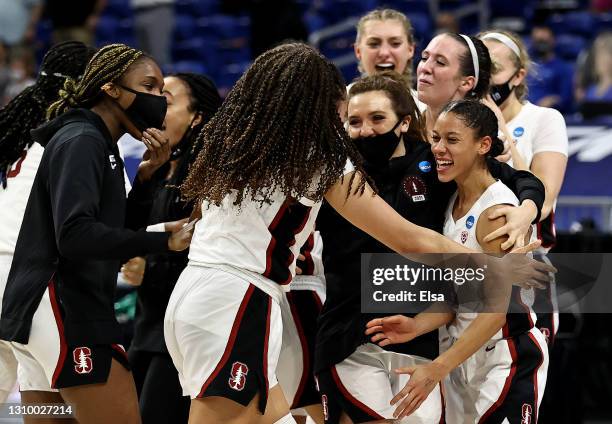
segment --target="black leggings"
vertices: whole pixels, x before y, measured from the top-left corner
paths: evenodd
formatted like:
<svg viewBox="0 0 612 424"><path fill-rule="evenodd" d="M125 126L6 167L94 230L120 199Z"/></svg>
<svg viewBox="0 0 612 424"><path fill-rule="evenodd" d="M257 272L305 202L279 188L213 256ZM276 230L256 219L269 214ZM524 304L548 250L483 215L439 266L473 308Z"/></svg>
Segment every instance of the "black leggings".
<svg viewBox="0 0 612 424"><path fill-rule="evenodd" d="M180 424L188 422L190 400L188 396L182 396L182 391L179 381L177 372L168 353L156 353L130 349L128 357L130 362L138 394L140 411L143 424Z"/></svg>

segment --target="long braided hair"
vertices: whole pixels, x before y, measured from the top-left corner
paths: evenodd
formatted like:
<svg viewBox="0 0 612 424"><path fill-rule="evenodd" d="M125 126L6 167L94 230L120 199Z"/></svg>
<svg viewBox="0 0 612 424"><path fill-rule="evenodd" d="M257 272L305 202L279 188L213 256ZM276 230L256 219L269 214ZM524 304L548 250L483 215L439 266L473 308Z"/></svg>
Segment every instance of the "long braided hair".
<svg viewBox="0 0 612 424"><path fill-rule="evenodd" d="M326 192L342 175L347 159L353 161L357 170L363 171L360 156L349 139L337 111L337 103L345 97L344 81L335 66L309 46L299 43L291 43L276 47L260 55L231 90L218 112L204 127L200 135L203 147L181 188L182 193L187 200L208 201L218 206L226 196L235 189L236 197L235 204L239 206L245 198L268 203L273 193L279 191L289 198L307 197L313 200L321 200ZM361 179L356 189L363 193L365 180ZM355 173L350 180L351 191Z"/></svg>
<svg viewBox="0 0 612 424"><path fill-rule="evenodd" d="M83 73L87 63L94 53L94 49L76 41L68 41L54 45L45 55L35 84L25 89L0 110L0 173L5 172L21 156L23 151L33 144L29 131L45 122L45 114L51 102L58 98L58 92L67 78L76 79L80 78Z"/></svg>
<svg viewBox="0 0 612 424"><path fill-rule="evenodd" d="M144 59L153 60L141 51L123 44L111 44L103 47L95 54L87 65L81 80L77 81L71 78L67 78L62 89L58 92L61 98L50 106L47 113L49 119L55 118L69 109L78 107L89 108L95 105L103 95L102 87L107 83L119 80L132 64Z"/></svg>

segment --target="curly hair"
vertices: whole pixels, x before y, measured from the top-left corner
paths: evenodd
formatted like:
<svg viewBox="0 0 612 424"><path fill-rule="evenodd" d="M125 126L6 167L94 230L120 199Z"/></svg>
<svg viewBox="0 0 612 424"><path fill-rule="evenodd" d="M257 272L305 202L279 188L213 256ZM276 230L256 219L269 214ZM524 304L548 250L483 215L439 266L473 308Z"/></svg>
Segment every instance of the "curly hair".
<svg viewBox="0 0 612 424"><path fill-rule="evenodd" d="M47 112L47 116L50 120L71 108L80 107L88 108L96 104L102 96L102 86L109 82L114 82L120 79L132 64L144 59L153 60L141 51L123 44L111 44L103 47L95 54L87 65L81 80L77 81L71 78L67 78L62 89L59 91L60 99L51 105Z"/></svg>
<svg viewBox="0 0 612 424"><path fill-rule="evenodd" d="M54 45L45 55L35 84L26 88L16 97L0 110L0 172L5 171L19 158L24 150L33 144L29 131L41 125L45 120L46 111L49 105L58 98L58 92L67 78L78 79L82 75L87 63L96 50L78 41L69 41Z"/></svg>
<svg viewBox="0 0 612 424"><path fill-rule="evenodd" d="M274 193L281 192L288 198L298 199L304 196L316 201L322 199L327 190L342 177L347 158L353 162L357 170L363 172L360 156L348 137L337 111L337 103L345 97L345 85L339 71L319 53L305 44L291 43L274 48L259 56L232 89L219 110L204 127L200 135L203 147L181 188L183 196L188 200L207 201L218 206L225 196L235 191L236 195L235 205L240 206L245 198L268 203ZM363 193L366 181L362 178L354 191ZM353 191L353 173L349 187Z"/></svg>

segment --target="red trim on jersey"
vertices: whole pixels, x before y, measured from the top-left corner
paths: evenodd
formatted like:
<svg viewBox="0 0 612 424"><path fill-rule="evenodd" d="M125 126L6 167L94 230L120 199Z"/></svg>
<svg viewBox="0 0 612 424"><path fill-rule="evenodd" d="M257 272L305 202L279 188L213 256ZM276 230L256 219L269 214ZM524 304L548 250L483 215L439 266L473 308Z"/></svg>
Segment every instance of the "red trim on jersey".
<svg viewBox="0 0 612 424"><path fill-rule="evenodd" d="M241 323L247 306L256 286L250 284L245 294L235 318L228 340L226 347L222 356L216 367L209 377L203 385L197 397L202 397L205 391L212 382L217 376L228 360L234 345L237 335Z"/></svg>
<svg viewBox="0 0 612 424"><path fill-rule="evenodd" d="M288 242L288 247L294 246L296 241L295 236L303 230L310 216L310 207L307 212L304 216L302 221L299 226L294 229L292 234L292 238L289 244ZM284 285L289 284L293 278L291 272L287 272L287 278L283 281L278 284ZM288 269L294 261L295 257L291 252L286 263L286 268Z"/></svg>
<svg viewBox="0 0 612 424"><path fill-rule="evenodd" d="M54 284L53 275L48 285L49 295L51 305L58 330L60 342L60 351L56 367L53 374L51 387L55 388L56 383L65 361L67 353L67 348L64 331L64 327L60 309L56 296Z"/></svg>
<svg viewBox="0 0 612 424"><path fill-rule="evenodd" d="M502 332L503 338L508 338L509 336L509 326L506 318L506 321L503 326L502 328Z"/></svg>
<svg viewBox="0 0 612 424"><path fill-rule="evenodd" d="M517 361L518 357L514 340L512 338L508 338L507 341L509 349L512 359L512 363L510 372L506 380L501 393L497 400L482 416L478 422L480 424L485 422L493 413L497 408L499 408L504 401L507 395L511 385L513 379L516 373L517 367Z"/></svg>
<svg viewBox="0 0 612 424"><path fill-rule="evenodd" d="M294 293L288 292L287 297L289 303L292 316L296 327L300 342L302 353L302 359L303 369L299 384L293 399L293 402L290 409L297 409L297 403L303 394L308 377L310 368L310 360L309 356L308 345L304 331L292 294Z"/></svg>
<svg viewBox="0 0 612 424"><path fill-rule="evenodd" d="M334 365L330 369L333 378L338 388L346 399L352 403L355 406L360 409L374 419L380 420L384 420L385 418L361 402L350 394L346 388L342 383Z"/></svg>
<svg viewBox="0 0 612 424"><path fill-rule="evenodd" d="M544 361L544 353L541 348L537 340L533 334L530 331L528 334L529 338L533 341L541 355L541 361L535 369L533 374L534 396L534 422L537 423L538 407L538 385L537 374Z"/></svg>
<svg viewBox="0 0 612 424"><path fill-rule="evenodd" d="M125 350L121 345L117 344L111 344L111 348L118 352L127 360L129 359Z"/></svg>
<svg viewBox="0 0 612 424"><path fill-rule="evenodd" d="M305 258L304 262L305 264L302 275L313 275L315 266L314 267L314 262L312 258L311 252L314 246L314 235L312 232L301 249L301 252Z"/></svg>
<svg viewBox="0 0 612 424"><path fill-rule="evenodd" d="M266 322L266 331L264 340L263 361L263 371L266 388L266 397L269 391L268 368L268 349L270 332L271 318L272 298L268 296L268 306Z"/></svg>
<svg viewBox="0 0 612 424"><path fill-rule="evenodd" d="M276 228L281 220L287 209L290 203L286 201L280 207L277 213L268 228L270 232L271 238L270 242L266 250L266 267L262 276L269 277L272 270L272 257L276 244L276 240L273 232Z"/></svg>
<svg viewBox="0 0 612 424"><path fill-rule="evenodd" d="M11 169L12 170L9 170L7 174L7 178L13 178L17 176L20 173L22 164L24 161L27 155L27 150L24 150L21 156L15 163Z"/></svg>

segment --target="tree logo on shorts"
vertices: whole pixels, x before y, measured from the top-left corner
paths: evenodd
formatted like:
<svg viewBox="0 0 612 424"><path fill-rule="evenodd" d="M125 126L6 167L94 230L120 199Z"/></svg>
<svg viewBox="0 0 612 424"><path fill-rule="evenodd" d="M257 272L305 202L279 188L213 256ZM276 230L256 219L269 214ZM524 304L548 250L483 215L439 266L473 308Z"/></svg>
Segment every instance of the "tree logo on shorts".
<svg viewBox="0 0 612 424"><path fill-rule="evenodd" d="M322 401L322 405L324 416L325 421L329 421L328 399L327 397L324 393L321 397Z"/></svg>
<svg viewBox="0 0 612 424"><path fill-rule="evenodd" d="M526 404L526 403L522 405L522 413L521 418L522 416L521 424L531 424L532 410L532 406L529 404Z"/></svg>
<svg viewBox="0 0 612 424"><path fill-rule="evenodd" d="M81 374L87 374L91 372L93 368L93 365L91 357L91 352L90 348L86 347L78 347L73 350L74 369L76 373Z"/></svg>
<svg viewBox="0 0 612 424"><path fill-rule="evenodd" d="M249 370L247 365L243 363L239 362L234 362L232 366L230 379L228 381L229 386L233 389L241 392L244 388L246 383L246 375L248 374Z"/></svg>

